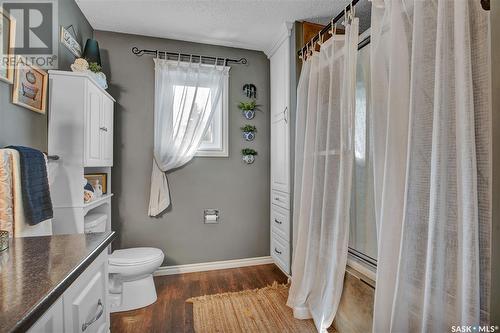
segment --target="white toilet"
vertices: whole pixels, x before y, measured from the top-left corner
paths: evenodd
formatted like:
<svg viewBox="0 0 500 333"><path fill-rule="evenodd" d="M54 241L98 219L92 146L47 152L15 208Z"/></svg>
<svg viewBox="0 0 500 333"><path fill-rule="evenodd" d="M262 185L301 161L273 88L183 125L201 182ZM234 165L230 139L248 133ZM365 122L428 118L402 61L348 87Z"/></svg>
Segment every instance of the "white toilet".
<svg viewBox="0 0 500 333"><path fill-rule="evenodd" d="M109 257L109 295L110 311L113 312L127 311L147 306L155 302L157 298L155 287L152 274L161 264L164 258L164 254L160 249L144 247L139 247L119 250L115 250Z"/></svg>

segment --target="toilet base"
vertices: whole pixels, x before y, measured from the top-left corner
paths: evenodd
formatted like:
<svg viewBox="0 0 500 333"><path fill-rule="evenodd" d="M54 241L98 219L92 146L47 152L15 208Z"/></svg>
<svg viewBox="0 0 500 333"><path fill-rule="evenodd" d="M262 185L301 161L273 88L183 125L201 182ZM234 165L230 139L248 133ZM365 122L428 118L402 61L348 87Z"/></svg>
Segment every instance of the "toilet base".
<svg viewBox="0 0 500 333"><path fill-rule="evenodd" d="M113 281L115 288L117 284L121 284L121 293L117 293L109 292L110 313L133 310L147 306L153 303L157 300L157 296L152 274L149 274L143 278L131 281ZM113 278L117 280L117 277Z"/></svg>

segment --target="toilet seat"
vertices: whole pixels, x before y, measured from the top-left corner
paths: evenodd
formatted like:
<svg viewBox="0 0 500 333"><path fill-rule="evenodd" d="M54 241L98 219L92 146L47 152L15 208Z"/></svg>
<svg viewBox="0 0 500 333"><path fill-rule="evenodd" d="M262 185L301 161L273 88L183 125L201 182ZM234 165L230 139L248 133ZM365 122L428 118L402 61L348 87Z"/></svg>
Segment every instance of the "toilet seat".
<svg viewBox="0 0 500 333"><path fill-rule="evenodd" d="M146 264L157 261L161 258L162 260L164 255L162 251L156 248L142 247L132 248L127 249L115 250L109 257L109 264L116 266L134 266Z"/></svg>

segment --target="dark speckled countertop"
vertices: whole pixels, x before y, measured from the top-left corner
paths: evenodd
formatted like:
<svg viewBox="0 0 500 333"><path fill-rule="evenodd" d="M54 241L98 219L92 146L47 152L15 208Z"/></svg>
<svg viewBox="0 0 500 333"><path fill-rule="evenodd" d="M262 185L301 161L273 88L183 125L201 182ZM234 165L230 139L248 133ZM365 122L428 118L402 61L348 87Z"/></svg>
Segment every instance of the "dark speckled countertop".
<svg viewBox="0 0 500 333"><path fill-rule="evenodd" d="M58 299L71 284L113 240L115 236L114 232L104 232L106 233L88 234L60 235L38 237L16 238L11 240L9 249L0 252L0 332L6 332L25 331Z"/></svg>

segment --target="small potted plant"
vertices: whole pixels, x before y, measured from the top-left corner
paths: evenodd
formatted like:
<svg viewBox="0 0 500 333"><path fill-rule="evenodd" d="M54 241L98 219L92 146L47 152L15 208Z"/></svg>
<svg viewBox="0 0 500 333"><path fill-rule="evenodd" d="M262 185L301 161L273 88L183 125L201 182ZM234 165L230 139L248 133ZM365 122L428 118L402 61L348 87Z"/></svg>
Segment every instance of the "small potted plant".
<svg viewBox="0 0 500 333"><path fill-rule="evenodd" d="M253 149L248 148L244 148L243 150L242 148L243 161L248 164L252 164L255 160L255 156L257 155L257 151L256 151Z"/></svg>
<svg viewBox="0 0 500 333"><path fill-rule="evenodd" d="M249 102L240 102L238 106L238 107L243 113L244 117L248 120L250 120L254 118L255 116L255 112L258 108L258 105L257 105L255 100L253 100Z"/></svg>
<svg viewBox="0 0 500 333"><path fill-rule="evenodd" d="M108 87L106 77L104 73L102 72L102 68L98 63L94 62L90 62L89 64L88 62L90 73L91 71L91 75L103 89L107 89Z"/></svg>
<svg viewBox="0 0 500 333"><path fill-rule="evenodd" d="M255 132L257 132L257 128L256 127L252 125L246 124L246 125L240 128L243 132L243 136L246 141L253 141L255 138Z"/></svg>

